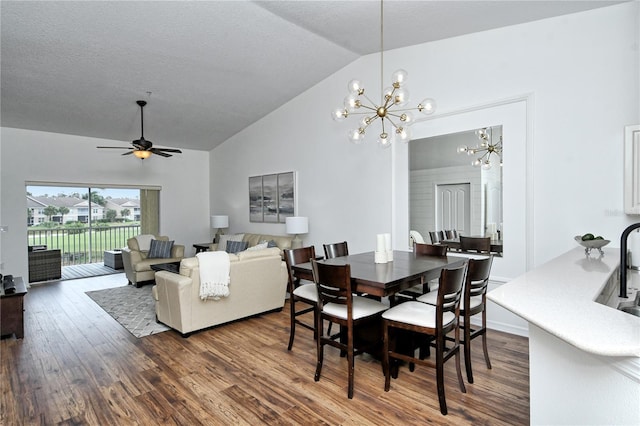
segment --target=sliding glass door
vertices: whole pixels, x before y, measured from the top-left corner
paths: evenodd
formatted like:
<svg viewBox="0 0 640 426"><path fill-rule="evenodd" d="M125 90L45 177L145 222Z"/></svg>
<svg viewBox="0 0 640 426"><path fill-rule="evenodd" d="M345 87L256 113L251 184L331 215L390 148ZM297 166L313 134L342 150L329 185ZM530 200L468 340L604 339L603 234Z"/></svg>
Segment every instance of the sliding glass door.
<svg viewBox="0 0 640 426"><path fill-rule="evenodd" d="M39 184L26 185L28 246L30 251L37 250L59 250L62 266L103 262L105 251L117 250L126 246L126 240L141 233L157 234L159 221L159 190L144 188L124 188L61 186Z"/></svg>

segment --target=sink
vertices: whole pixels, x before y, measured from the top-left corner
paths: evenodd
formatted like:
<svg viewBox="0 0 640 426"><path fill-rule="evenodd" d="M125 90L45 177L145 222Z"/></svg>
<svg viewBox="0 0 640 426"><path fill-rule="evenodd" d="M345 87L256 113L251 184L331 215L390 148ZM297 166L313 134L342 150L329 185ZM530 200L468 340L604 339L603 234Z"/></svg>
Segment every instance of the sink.
<svg viewBox="0 0 640 426"><path fill-rule="evenodd" d="M619 310L624 311L622 312L628 313L632 315L640 317L640 306L636 306L638 305L634 306L627 306L619 308Z"/></svg>
<svg viewBox="0 0 640 426"><path fill-rule="evenodd" d="M640 317L640 291L636 293L635 300L631 301L623 302L619 303L617 309L623 312L628 313L632 315Z"/></svg>

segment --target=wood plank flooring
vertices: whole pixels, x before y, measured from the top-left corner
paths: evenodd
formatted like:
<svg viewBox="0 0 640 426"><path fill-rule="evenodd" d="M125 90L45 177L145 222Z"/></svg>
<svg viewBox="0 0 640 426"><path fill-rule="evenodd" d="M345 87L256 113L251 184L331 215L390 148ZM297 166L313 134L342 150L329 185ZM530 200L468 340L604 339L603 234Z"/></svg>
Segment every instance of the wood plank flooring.
<svg viewBox="0 0 640 426"><path fill-rule="evenodd" d="M445 386L449 415L440 415L433 370L418 366L413 373L402 367L398 379L392 381L390 392L384 392L384 379L379 362L367 355L356 357L354 399L346 397L347 379L346 358L340 358L337 350L327 347L321 381L313 382L316 357L311 331L299 328L292 352L287 351L289 320L288 309L199 332L186 339L173 331L136 339L85 295L86 291L126 284L124 273L94 278L55 282L32 287L25 298L25 337L22 341L11 337L0 340L0 425L49 424L126 425L130 424L225 425L290 424L367 425L457 424L529 425L528 339L489 330L488 334L492 371L485 368L480 340L474 341L473 358L475 384L467 384L467 394L462 394L458 388L453 362L446 363Z"/></svg>

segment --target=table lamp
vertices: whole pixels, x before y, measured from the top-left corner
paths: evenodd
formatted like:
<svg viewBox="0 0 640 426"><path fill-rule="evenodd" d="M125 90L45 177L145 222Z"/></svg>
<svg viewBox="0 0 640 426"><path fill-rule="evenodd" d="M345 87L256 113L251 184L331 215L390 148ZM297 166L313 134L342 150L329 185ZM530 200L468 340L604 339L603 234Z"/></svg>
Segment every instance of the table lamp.
<svg viewBox="0 0 640 426"><path fill-rule="evenodd" d="M225 233L221 229L228 228L229 224L229 220L227 215L211 215L211 228L218 229L214 237L213 243L219 241L219 236Z"/></svg>
<svg viewBox="0 0 640 426"><path fill-rule="evenodd" d="M299 238L299 234L304 234L308 233L308 217L286 217L286 233L295 235L293 239L291 244L291 248L301 248L303 245L303 241Z"/></svg>

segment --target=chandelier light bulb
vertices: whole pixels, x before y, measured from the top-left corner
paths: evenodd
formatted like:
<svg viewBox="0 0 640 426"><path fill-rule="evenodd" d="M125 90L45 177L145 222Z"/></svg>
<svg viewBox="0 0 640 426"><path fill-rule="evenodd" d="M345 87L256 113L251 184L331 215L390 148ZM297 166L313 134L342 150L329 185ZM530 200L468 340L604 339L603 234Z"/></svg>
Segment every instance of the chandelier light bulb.
<svg viewBox="0 0 640 426"><path fill-rule="evenodd" d="M401 113L400 120L406 125L404 126L408 126L414 123L415 119L414 120L414 115L410 112L406 112L402 114Z"/></svg>
<svg viewBox="0 0 640 426"><path fill-rule="evenodd" d="M359 80L355 79L352 79L348 84L348 89L349 93L361 94L364 93L364 89L361 84Z"/></svg>
<svg viewBox="0 0 640 426"><path fill-rule="evenodd" d="M349 112L353 112L360 107L360 100L359 100L357 95L355 94L349 94L344 100L344 106L347 110Z"/></svg>
<svg viewBox="0 0 640 426"><path fill-rule="evenodd" d="M480 163L482 163L480 159L478 159L474 160L471 164L473 165L471 166L476 166L476 167L480 165L482 164Z"/></svg>
<svg viewBox="0 0 640 426"><path fill-rule="evenodd" d="M436 108L436 102L434 99L430 98L425 98L418 106L418 110L424 114L426 115L430 115L434 113Z"/></svg>
<svg viewBox="0 0 640 426"><path fill-rule="evenodd" d="M409 127L398 127L396 130L396 134L398 137L398 139L404 142L409 142L411 137L411 132Z"/></svg>
<svg viewBox="0 0 640 426"><path fill-rule="evenodd" d="M395 91L394 98L394 104L399 106L403 106L407 104L409 99L409 91L404 88L400 88Z"/></svg>
<svg viewBox="0 0 640 426"><path fill-rule="evenodd" d="M406 82L408 78L408 72L402 69L397 69L392 75L392 83L396 83L400 86L401 86L406 83Z"/></svg>
<svg viewBox="0 0 640 426"><path fill-rule="evenodd" d="M462 146L462 145L457 147L457 152L458 154L462 153L466 153L468 151L468 147L466 146Z"/></svg>
<svg viewBox="0 0 640 426"><path fill-rule="evenodd" d="M379 135L378 142L382 148L387 148L391 146L391 138L389 134L385 132L384 132Z"/></svg>
<svg viewBox="0 0 640 426"><path fill-rule="evenodd" d="M364 135L364 129L362 128L356 128L358 129L353 129L348 132L348 137L351 142L355 144L359 144L362 142Z"/></svg>
<svg viewBox="0 0 640 426"><path fill-rule="evenodd" d="M483 162L482 166L481 166L483 170L487 170L491 169L492 166L489 160L485 160L487 161Z"/></svg>
<svg viewBox="0 0 640 426"><path fill-rule="evenodd" d="M344 121L348 115L348 111L344 108L337 108L332 111L332 116L333 120L339 122Z"/></svg>

